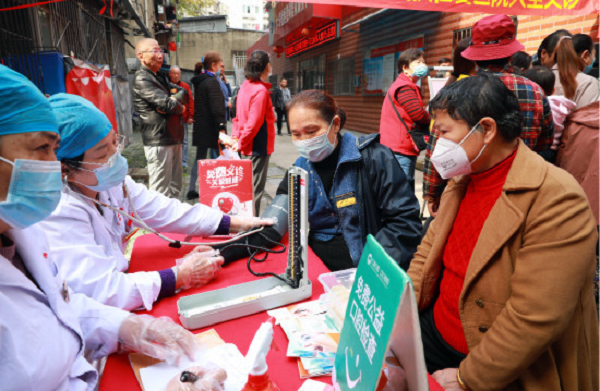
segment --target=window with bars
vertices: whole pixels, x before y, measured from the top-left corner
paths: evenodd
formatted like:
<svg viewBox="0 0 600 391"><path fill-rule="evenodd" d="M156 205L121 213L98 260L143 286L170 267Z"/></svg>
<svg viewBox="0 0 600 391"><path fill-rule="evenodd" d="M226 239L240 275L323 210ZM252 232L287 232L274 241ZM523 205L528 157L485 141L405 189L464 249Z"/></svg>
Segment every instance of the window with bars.
<svg viewBox="0 0 600 391"><path fill-rule="evenodd" d="M355 60L352 56L352 58L341 59L330 63L332 68L334 77L333 84L333 95L354 95L354 90L353 83L355 71Z"/></svg>
<svg viewBox="0 0 600 391"><path fill-rule="evenodd" d="M462 39L473 36L472 35L472 27L466 27L468 28L457 29L453 31L453 49ZM515 25L515 36L517 36L518 30L518 18L516 15L511 17Z"/></svg>

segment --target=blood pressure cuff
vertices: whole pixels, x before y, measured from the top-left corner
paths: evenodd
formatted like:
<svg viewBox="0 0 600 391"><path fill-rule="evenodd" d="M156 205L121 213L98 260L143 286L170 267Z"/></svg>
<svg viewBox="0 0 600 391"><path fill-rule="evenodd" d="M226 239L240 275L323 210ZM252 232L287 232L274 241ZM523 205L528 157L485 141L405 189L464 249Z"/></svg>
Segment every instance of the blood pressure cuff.
<svg viewBox="0 0 600 391"><path fill-rule="evenodd" d="M258 247L271 248L275 246L284 237L288 230L288 195L281 194L276 196L272 203L261 216L261 218L269 218L274 220L274 225L265 227L260 231L246 237L242 238L232 243L238 244L240 246L231 246L231 243L215 246L213 247L219 250L225 261L224 266L236 260L243 258L247 258L257 249L243 246L243 244L247 244Z"/></svg>

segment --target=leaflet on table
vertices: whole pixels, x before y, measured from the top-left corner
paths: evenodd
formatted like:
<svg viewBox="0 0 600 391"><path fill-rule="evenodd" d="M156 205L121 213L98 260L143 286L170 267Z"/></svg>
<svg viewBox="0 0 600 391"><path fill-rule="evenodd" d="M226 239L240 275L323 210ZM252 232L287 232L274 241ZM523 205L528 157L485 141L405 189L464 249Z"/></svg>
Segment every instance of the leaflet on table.
<svg viewBox="0 0 600 391"><path fill-rule="evenodd" d="M324 314L326 310L318 299L313 301L305 302L298 304L291 305L286 307L282 307L270 310L267 311L267 314L275 318L277 326L282 320L292 319L312 315Z"/></svg>
<svg viewBox="0 0 600 391"><path fill-rule="evenodd" d="M227 378L225 382L225 391L238 391L242 389L247 382L248 372L246 361L244 357L235 344L223 344L210 349L197 352L194 362L188 359L182 360L179 365L169 365L164 362L147 367L140 370L143 387L145 391L163 391L171 379L190 367L199 366L217 366L223 369L227 372Z"/></svg>
<svg viewBox="0 0 600 391"><path fill-rule="evenodd" d="M300 378L304 378L325 376L329 376L332 374L335 358L318 358L302 357L298 359L298 363L300 375Z"/></svg>
<svg viewBox="0 0 600 391"><path fill-rule="evenodd" d="M333 391L333 387L331 385L321 382L310 379L307 379L302 385L300 389L297 391Z"/></svg>
<svg viewBox="0 0 600 391"><path fill-rule="evenodd" d="M288 336L289 340L287 355L289 357L307 357L330 358L334 358L337 348L337 342L339 339L339 333L310 332L300 331L295 331Z"/></svg>

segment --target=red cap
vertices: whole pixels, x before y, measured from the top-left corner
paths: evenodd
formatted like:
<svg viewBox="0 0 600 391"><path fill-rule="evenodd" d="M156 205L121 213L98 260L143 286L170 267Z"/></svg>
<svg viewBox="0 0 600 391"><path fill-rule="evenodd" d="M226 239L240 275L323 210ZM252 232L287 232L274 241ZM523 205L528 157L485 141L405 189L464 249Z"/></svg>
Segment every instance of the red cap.
<svg viewBox="0 0 600 391"><path fill-rule="evenodd" d="M460 54L465 58L474 61L499 59L508 57L519 51L524 49L524 46L517 41L515 35L516 28L512 19L506 15L491 15L483 18L474 24L472 31L472 41L470 46Z"/></svg>

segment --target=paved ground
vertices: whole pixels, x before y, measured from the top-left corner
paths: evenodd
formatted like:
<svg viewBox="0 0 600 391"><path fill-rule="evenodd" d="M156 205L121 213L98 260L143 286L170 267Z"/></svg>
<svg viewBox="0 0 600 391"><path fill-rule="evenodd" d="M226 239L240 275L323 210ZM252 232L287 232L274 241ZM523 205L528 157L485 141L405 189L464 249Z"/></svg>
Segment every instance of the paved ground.
<svg viewBox="0 0 600 391"><path fill-rule="evenodd" d="M298 152L291 141L291 137L287 133L284 125L283 135L276 136L275 151L270 160L266 188L268 202L262 202L261 213L274 197L277 188L287 169L294 163L298 156ZM128 160L130 168L146 168L146 162L140 132L134 130L134 137L130 145L124 149L123 154ZM416 194L421 204L423 203L422 196L422 173L420 170L422 166L422 155L417 163L416 182ZM189 184L189 177L190 167L184 173L184 184L180 199L184 202L192 204L196 203L198 199L188 201L186 197ZM192 162L196 152L196 148L190 146L188 162ZM231 123L228 123L229 133L231 129ZM361 133L350 131L357 135L361 135Z"/></svg>

